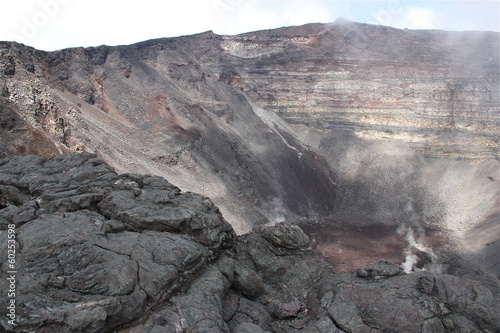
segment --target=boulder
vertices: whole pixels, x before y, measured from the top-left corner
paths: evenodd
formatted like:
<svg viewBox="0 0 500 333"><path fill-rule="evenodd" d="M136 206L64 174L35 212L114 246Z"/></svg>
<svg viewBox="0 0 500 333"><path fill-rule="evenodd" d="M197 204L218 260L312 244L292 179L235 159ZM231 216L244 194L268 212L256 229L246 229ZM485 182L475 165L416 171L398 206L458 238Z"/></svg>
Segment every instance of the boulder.
<svg viewBox="0 0 500 333"><path fill-rule="evenodd" d="M229 246L235 233L209 199L191 193L185 194L162 178L144 175L118 175L95 155L83 153L63 155L48 159L31 156L20 156L0 161L0 183L4 205L0 212L0 229L7 230L7 225L15 225L17 253L16 257L17 281L16 307L17 323L15 327L4 321L6 309L1 310L3 327L8 330L42 327L55 330L101 332L142 317L149 307L153 307L179 292L182 287L200 275L211 261L217 259L221 249ZM2 299L7 299L6 269L2 269L0 282Z"/></svg>
<svg viewBox="0 0 500 333"><path fill-rule="evenodd" d="M287 319L296 317L301 309L301 302L297 299L288 300L272 299L269 306L270 307L270 311L272 315L279 319Z"/></svg>
<svg viewBox="0 0 500 333"><path fill-rule="evenodd" d="M264 228L262 232L262 237L271 243L276 246L283 247L289 249L303 249L309 247L309 239L307 235L303 232L301 228L296 225L284 223L279 223L271 227Z"/></svg>
<svg viewBox="0 0 500 333"><path fill-rule="evenodd" d="M356 272L359 277L365 278L369 277L373 279L381 279L386 278L400 274L400 266L397 264L392 264L386 261L380 261L369 265L365 268L359 268Z"/></svg>

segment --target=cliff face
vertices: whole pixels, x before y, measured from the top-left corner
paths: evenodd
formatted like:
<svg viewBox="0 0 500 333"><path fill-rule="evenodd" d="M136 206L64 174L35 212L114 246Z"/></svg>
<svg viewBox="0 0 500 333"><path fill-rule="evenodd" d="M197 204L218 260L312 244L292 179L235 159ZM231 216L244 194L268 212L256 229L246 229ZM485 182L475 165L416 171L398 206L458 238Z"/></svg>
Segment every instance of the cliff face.
<svg viewBox="0 0 500 333"><path fill-rule="evenodd" d="M499 33L476 32L411 31L339 21L330 25L311 25L223 37L222 48L233 57L225 65L232 70L259 105L278 114L289 123L302 124L319 129L349 129L366 138L398 139L407 142L416 150L426 156L479 159L492 157L498 158L499 145L498 141L500 104L499 57Z"/></svg>

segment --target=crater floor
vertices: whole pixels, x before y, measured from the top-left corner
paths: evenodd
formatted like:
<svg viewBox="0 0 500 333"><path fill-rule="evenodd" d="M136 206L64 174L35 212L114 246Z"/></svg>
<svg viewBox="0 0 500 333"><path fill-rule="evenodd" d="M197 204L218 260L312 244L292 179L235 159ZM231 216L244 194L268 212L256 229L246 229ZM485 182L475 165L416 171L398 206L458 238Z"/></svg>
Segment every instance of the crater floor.
<svg viewBox="0 0 500 333"><path fill-rule="evenodd" d="M309 236L312 249L330 264L335 272L351 272L360 267L364 267L379 260L383 260L395 264L401 264L406 261L406 256L413 254L418 256L418 261L415 265L416 270L432 263L431 253L435 255L434 264L440 264L441 260L440 255L444 255L447 259L454 242L442 231L428 228L423 230L423 235L418 237L420 245L430 254L411 246L408 241L408 234L395 227L381 224L377 224L357 227L333 220L325 220L322 224L303 222L299 224L305 233Z"/></svg>

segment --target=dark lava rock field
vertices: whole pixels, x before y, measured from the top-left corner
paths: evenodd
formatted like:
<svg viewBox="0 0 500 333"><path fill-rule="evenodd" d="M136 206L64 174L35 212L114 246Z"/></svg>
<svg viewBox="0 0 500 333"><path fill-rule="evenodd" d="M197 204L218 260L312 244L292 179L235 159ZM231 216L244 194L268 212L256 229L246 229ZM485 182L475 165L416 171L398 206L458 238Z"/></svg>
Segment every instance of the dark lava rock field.
<svg viewBox="0 0 500 333"><path fill-rule="evenodd" d="M494 332L500 329L499 287L496 281L480 275L464 264L459 275L445 268L439 271L416 270L406 275L397 262L377 261L353 271L337 271L312 250L309 237L296 225L281 223L260 227L248 234L237 236L210 199L194 193L184 193L164 179L156 176L117 173L93 154L81 153L56 156L50 159L29 155L0 160L0 228L4 237L7 229L14 228L16 237L16 325L9 325L6 307L2 307L0 321L4 331L15 332L215 332L456 332ZM1 299L8 299L7 264L2 261L0 285ZM1 242L2 253L6 253L7 242Z"/></svg>

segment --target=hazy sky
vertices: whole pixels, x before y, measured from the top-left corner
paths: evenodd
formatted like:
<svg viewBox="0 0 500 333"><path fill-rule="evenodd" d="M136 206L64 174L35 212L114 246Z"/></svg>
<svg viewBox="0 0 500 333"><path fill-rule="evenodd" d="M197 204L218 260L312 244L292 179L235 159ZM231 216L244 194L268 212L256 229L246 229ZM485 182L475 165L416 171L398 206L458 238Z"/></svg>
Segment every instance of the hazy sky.
<svg viewBox="0 0 500 333"><path fill-rule="evenodd" d="M300 0L145 0L134 1L96 0L0 0L2 11L0 19L0 40L17 41L43 50L54 50L68 47L129 44L153 38L186 35L211 30L219 34L236 34L251 31L316 22L333 22L339 17L344 17L353 21L413 29L476 30L500 31L500 1L410 1L398 0L376 1Z"/></svg>

